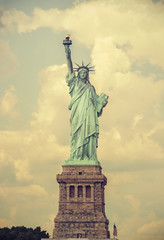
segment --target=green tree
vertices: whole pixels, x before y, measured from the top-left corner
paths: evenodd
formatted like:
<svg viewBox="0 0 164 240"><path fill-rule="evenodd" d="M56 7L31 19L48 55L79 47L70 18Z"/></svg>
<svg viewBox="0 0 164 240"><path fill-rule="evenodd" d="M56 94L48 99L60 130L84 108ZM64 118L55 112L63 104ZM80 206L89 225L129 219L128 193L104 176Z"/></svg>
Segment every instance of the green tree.
<svg viewBox="0 0 164 240"><path fill-rule="evenodd" d="M49 238L49 234L45 231L41 231L41 228L39 227L34 228L36 229L31 228L27 228L23 226L19 226L15 227L13 226L11 229L7 228L0 228L0 240L41 240L41 238Z"/></svg>

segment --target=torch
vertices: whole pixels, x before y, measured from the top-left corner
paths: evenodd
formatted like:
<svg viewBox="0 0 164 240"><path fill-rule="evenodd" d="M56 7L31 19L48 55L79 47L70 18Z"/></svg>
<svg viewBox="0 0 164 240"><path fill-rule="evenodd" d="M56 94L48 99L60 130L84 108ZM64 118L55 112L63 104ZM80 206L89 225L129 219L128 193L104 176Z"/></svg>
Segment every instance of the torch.
<svg viewBox="0 0 164 240"><path fill-rule="evenodd" d="M68 48L71 44L72 46L72 40L70 40L70 34L67 34L64 40L63 39L63 44L64 46L68 46Z"/></svg>

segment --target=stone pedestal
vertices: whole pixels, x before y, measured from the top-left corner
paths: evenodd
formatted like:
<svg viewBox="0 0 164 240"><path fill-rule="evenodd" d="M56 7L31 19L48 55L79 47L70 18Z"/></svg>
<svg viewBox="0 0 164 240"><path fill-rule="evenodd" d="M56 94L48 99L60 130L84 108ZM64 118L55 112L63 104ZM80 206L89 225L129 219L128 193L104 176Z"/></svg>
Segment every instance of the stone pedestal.
<svg viewBox="0 0 164 240"><path fill-rule="evenodd" d="M57 180L59 184L59 210L57 215L54 221L55 224L53 232L53 239L68 239L72 238L103 239L110 239L110 234L108 228L109 222L105 214L104 190L104 186L106 185L107 181L106 177L102 174L100 166L88 166L63 166L63 170L62 174L57 174Z"/></svg>

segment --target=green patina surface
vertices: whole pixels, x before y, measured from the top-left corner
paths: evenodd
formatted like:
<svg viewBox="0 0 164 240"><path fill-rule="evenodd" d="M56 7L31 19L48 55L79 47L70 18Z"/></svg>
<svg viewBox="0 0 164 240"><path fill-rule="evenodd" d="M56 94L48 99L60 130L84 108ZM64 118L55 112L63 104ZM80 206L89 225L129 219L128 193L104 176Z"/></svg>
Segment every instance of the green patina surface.
<svg viewBox="0 0 164 240"><path fill-rule="evenodd" d="M73 165L79 165L77 166L82 165L93 165L91 166L95 165L93 166L97 165L95 166L100 166L100 162L98 160L92 159L82 159L84 160L78 159L70 159L69 157L69 159L65 161L63 165L70 165L68 166Z"/></svg>
<svg viewBox="0 0 164 240"><path fill-rule="evenodd" d="M64 165L101 165L97 159L97 154L98 140L99 130L98 117L101 116L103 109L106 105L108 101L108 96L102 93L99 97L94 88L90 83L89 78L89 72L90 68L82 64L82 66L78 66L77 71L78 72L77 77L73 70L71 57L71 53L69 45L65 45L65 49L67 61L68 69L68 73L66 77L66 81L69 88L69 92L71 96L71 100L68 108L71 110L70 123L71 127L71 131L70 135L71 139L70 146L70 158L64 162Z"/></svg>

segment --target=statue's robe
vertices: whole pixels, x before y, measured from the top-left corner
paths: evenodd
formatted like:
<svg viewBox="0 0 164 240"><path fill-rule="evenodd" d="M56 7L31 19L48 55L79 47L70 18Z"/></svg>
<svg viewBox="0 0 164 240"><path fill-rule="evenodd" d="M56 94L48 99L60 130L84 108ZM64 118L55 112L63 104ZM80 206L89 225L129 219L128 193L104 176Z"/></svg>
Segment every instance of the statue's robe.
<svg viewBox="0 0 164 240"><path fill-rule="evenodd" d="M85 159L91 159L97 161L97 156L96 149L98 145L99 126L98 121L98 116L100 116L104 105L102 103L102 98L97 95L93 86L88 82L86 83L76 77L74 73L70 74L67 74L66 81L69 87L69 92L71 96L71 100L68 108L71 110L70 122L71 128L71 145L70 158L71 160L76 159L82 160Z"/></svg>

